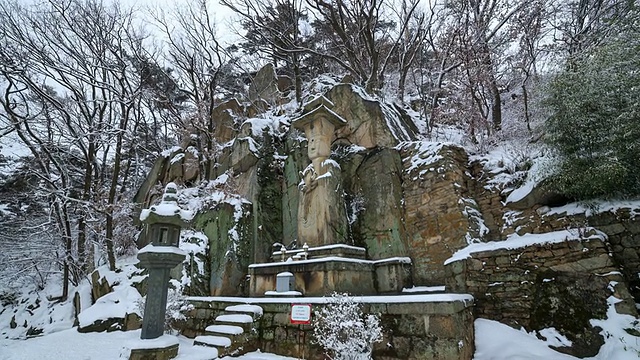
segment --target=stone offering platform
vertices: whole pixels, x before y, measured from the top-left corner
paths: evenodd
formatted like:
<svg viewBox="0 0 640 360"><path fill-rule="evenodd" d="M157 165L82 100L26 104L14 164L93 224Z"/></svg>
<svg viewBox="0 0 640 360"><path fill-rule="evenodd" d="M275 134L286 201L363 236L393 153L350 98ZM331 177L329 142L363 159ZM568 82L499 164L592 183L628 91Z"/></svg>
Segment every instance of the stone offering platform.
<svg viewBox="0 0 640 360"><path fill-rule="evenodd" d="M472 310L474 299L470 294L439 294L368 296L353 296L354 300L362 304L363 312L381 315L384 337L382 341L374 346L373 358L396 359L431 359L470 360L474 352L474 327ZM262 314L253 321L251 332L255 332L254 340L261 351L310 360L323 359L323 350L313 344L313 331L311 325L291 325L290 316L292 304L312 304L312 312L323 306L330 299L323 297L283 298L191 297L187 299L192 307L187 313L187 319L183 327L182 334L189 337L194 337L205 334L208 327L235 305L249 304L262 308Z"/></svg>
<svg viewBox="0 0 640 360"><path fill-rule="evenodd" d="M365 248L339 244L298 250L287 250L283 252L275 252L272 257L275 261L270 263L256 264L249 265L250 285L249 296L258 297L273 294L273 290L277 289L277 275L281 273L291 273L294 277L294 288L290 289L306 296L321 296L333 291L340 293L347 293L355 295L400 294L403 288L411 287L411 259L406 257L397 257L378 260L365 260Z"/></svg>

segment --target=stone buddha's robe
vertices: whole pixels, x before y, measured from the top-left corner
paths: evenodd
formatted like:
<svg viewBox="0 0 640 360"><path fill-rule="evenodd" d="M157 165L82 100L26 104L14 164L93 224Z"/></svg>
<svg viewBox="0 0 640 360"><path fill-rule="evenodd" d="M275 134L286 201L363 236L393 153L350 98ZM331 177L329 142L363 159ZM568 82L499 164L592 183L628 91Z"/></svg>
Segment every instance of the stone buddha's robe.
<svg viewBox="0 0 640 360"><path fill-rule="evenodd" d="M346 244L348 226L347 221L344 197L340 176L341 172L338 164L332 160L324 160L321 164L319 171L311 164L301 173L302 177L299 187L301 191L298 212L298 244L306 243L311 247L335 244Z"/></svg>

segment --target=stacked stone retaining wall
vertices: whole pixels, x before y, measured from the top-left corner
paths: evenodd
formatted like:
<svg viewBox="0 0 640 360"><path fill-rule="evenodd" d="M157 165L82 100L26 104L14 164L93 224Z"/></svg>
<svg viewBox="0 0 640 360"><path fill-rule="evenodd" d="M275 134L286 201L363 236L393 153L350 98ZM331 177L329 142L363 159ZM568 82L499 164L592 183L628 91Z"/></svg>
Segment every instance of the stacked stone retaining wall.
<svg viewBox="0 0 640 360"><path fill-rule="evenodd" d="M466 169L467 156L463 149L455 146L446 145L436 146L425 151L419 147L420 143L411 143L401 149L400 153L403 160L403 183L405 214L404 219L408 236L408 251L412 261L414 282L419 285L440 285L445 281L444 261L456 251L467 245L466 237L471 227L468 217L465 213L464 200L467 182ZM432 159L431 164L412 170L414 162L424 161L424 159Z"/></svg>
<svg viewBox="0 0 640 360"><path fill-rule="evenodd" d="M568 240L563 242L533 245L515 249L502 249L472 253L470 257L449 263L446 267L448 275L446 287L448 291L471 293L476 299L475 316L499 321L518 328L525 327L529 332L553 327L573 342L571 346L560 350L578 357L595 356L604 342L599 329L592 327L590 319L605 319L607 311L609 296L622 300L614 305L617 312L637 316L635 304L622 275L615 264L603 239L597 235L579 240Z"/></svg>
<svg viewBox="0 0 640 360"><path fill-rule="evenodd" d="M640 302L640 215L640 207L636 206L628 206L606 211L590 210L583 210L579 212L575 210L563 210L559 208L539 207L522 211L512 211L512 222L509 227L503 230L503 234L517 233L521 235L526 233L537 234L570 228L583 228L594 227L607 235L606 243L612 256L614 265L622 273L631 293L637 302Z"/></svg>
<svg viewBox="0 0 640 360"><path fill-rule="evenodd" d="M380 360L413 359L470 360L474 352L474 332L472 306L473 300L467 296L464 300L429 302L388 303L365 303L362 308L364 313L376 314L381 317L384 336L382 341L375 344L373 357ZM294 325L290 323L291 303L265 303L261 301L255 304L261 306L265 312L253 326L259 337L259 348L264 352L314 360L325 359L324 350L314 343L312 325ZM208 298L190 298L191 309L185 313L187 319L181 326L181 333L188 337L194 337L204 333L204 329L214 321L217 316L223 314L226 306L237 305L237 301L212 300ZM313 309L324 305L313 303ZM298 303L306 303L304 298L300 298Z"/></svg>

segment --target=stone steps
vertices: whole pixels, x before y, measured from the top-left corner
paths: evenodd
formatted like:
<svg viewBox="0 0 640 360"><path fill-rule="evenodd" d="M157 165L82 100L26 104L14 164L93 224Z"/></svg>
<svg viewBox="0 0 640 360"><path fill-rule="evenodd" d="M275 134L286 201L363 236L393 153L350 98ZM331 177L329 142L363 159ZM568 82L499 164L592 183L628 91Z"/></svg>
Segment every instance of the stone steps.
<svg viewBox="0 0 640 360"><path fill-rule="evenodd" d="M242 338L246 337L246 333L245 333L243 328L239 326L231 325L209 325L205 330L205 335L210 335L214 336L227 337L233 341L237 341L242 339Z"/></svg>
<svg viewBox="0 0 640 360"><path fill-rule="evenodd" d="M236 305L225 307L225 312L231 314L235 313L251 315L254 319L261 317L263 313L263 309L257 305L244 304L240 305Z"/></svg>
<svg viewBox="0 0 640 360"><path fill-rule="evenodd" d="M196 337L194 341L194 345L198 345L205 346L220 348L221 347L226 348L231 346L232 342L228 337L217 336L207 335L202 335Z"/></svg>
<svg viewBox="0 0 640 360"><path fill-rule="evenodd" d="M198 359L215 360L219 358L219 353L217 348L208 346L196 345L194 342L194 349L191 353Z"/></svg>
<svg viewBox="0 0 640 360"><path fill-rule="evenodd" d="M220 315L215 319L215 325L225 325L238 326L242 328L246 332L251 330L254 319L252 316L244 314L226 314Z"/></svg>
<svg viewBox="0 0 640 360"><path fill-rule="evenodd" d="M217 357L221 357L229 355L234 356L238 356L251 351L256 350L256 340L254 334L253 327L254 321L258 320L262 315L263 311L261 307L254 305L235 305L225 308L225 314L217 316L213 324L208 326L205 330L205 334L196 337L194 341L194 346L214 348L218 351Z"/></svg>

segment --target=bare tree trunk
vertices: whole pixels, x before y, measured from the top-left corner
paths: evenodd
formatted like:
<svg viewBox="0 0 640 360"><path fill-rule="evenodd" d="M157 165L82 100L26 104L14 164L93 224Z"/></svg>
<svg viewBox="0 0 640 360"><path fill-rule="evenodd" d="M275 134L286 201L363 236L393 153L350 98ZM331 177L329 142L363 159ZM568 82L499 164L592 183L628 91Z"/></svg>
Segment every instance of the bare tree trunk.
<svg viewBox="0 0 640 360"><path fill-rule="evenodd" d="M521 84L521 88L523 93L523 102L524 110L523 108L526 126L529 133L530 136L532 132L530 121L529 107L528 92L526 85L527 79L528 81L529 76L528 72L525 72L525 77Z"/></svg>
<svg viewBox="0 0 640 360"><path fill-rule="evenodd" d="M502 117L501 98L499 89L495 79L495 77L492 73L490 76L490 89L492 97L491 110L493 129L495 131L500 131L502 124Z"/></svg>
<svg viewBox="0 0 640 360"><path fill-rule="evenodd" d="M296 101L298 104L298 106L302 106L302 78L300 68L299 58L297 54L293 54L293 69L294 75L295 93Z"/></svg>

